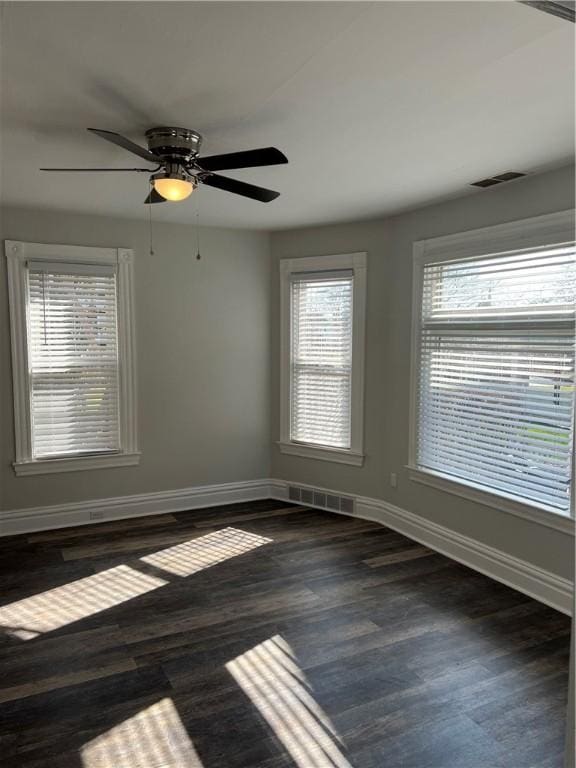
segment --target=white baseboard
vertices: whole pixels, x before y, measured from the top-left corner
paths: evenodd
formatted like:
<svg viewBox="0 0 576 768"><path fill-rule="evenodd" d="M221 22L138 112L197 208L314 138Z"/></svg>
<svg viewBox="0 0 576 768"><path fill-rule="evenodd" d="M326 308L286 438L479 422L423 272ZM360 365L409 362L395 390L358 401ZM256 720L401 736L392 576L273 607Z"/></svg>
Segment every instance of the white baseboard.
<svg viewBox="0 0 576 768"><path fill-rule="evenodd" d="M101 522L105 521L182 511L245 501L272 498L270 481L264 479L157 492L41 507L18 509L0 512L0 536L11 535Z"/></svg>
<svg viewBox="0 0 576 768"><path fill-rule="evenodd" d="M376 522L395 530L442 554L513 588L568 615L573 615L574 591L572 582L504 552L430 521L420 516L381 500L356 496L354 516ZM339 491L314 487L302 483L273 480L269 484L274 498L288 500L288 485L293 485L337 496ZM331 511L335 511L318 505L307 504Z"/></svg>
<svg viewBox="0 0 576 768"><path fill-rule="evenodd" d="M19 534L128 518L191 510L207 507L270 498L288 501L288 486L292 485L313 490L312 486L273 479L256 480L197 487L49 506L11 510L0 512L0 536ZM524 593L568 615L573 614L573 586L572 582L492 547L381 500L349 495L354 501L354 516L373 521L395 530L459 562ZM313 488L327 494L338 495L338 492L322 488ZM322 509L328 508L308 503Z"/></svg>

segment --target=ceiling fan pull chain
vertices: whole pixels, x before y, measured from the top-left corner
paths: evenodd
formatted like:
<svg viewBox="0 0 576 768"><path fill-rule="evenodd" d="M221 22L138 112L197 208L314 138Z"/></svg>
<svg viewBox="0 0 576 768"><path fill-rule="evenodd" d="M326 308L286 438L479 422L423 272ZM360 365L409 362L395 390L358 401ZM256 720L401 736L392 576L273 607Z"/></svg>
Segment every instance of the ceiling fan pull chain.
<svg viewBox="0 0 576 768"><path fill-rule="evenodd" d="M149 255L154 256L155 254L153 248L153 239L152 216L152 205L148 205L149 223Z"/></svg>
<svg viewBox="0 0 576 768"><path fill-rule="evenodd" d="M199 201L197 196L196 201L196 240L197 250L196 259L199 260L201 259L200 246L199 217ZM199 190L196 190L196 195L198 195Z"/></svg>

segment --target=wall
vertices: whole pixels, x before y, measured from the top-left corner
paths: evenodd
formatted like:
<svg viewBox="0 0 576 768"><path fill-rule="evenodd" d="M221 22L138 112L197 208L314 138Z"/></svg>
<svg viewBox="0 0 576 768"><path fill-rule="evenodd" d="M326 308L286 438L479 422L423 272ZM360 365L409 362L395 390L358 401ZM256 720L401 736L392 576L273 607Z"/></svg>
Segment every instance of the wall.
<svg viewBox="0 0 576 768"><path fill-rule="evenodd" d="M53 212L5 209L0 238L134 248L136 252L136 283L141 463L138 467L16 478L11 467L14 451L8 312L4 256L0 257L0 508L5 510L236 481L275 477L385 500L564 577L571 578L573 538L563 533L410 481L404 469L407 459L412 241L569 208L574 205L574 171L566 168L388 219L274 233L271 239L273 259L366 250L369 254L365 434L366 462L359 468L279 454L273 441L270 467L270 438L278 440L278 313L272 311L272 341L270 337L270 285L273 308L278 306L278 273L270 268L270 238L265 234L238 230L204 229L201 234L203 259L196 262L192 227L155 224L155 256L149 256L146 223ZM389 487L389 472L398 473L398 488Z"/></svg>
<svg viewBox="0 0 576 768"><path fill-rule="evenodd" d="M387 219L273 233L272 250L276 263L280 258L364 251L368 251L368 276L365 416L365 464L361 468L280 454L277 445L273 446L272 477L294 481L384 500L569 579L573 561L573 537L548 527L409 481L405 468L408 458L408 449L412 250L413 241L491 225L574 207L574 173L572 168L564 168ZM279 439L279 337L278 316L275 312L273 329L272 420L272 440ZM278 305L279 279L277 264L273 276L273 306ZM389 476L392 471L398 474L398 488L390 488Z"/></svg>
<svg viewBox="0 0 576 768"><path fill-rule="evenodd" d="M14 446L6 270L5 255L0 256L0 485L3 510L189 487L200 485L269 477L269 357L270 353L269 304L270 267L268 234L212 228L201 230L202 260L195 260L196 233L192 227L157 223L154 227L154 257L148 254L147 223L51 212L5 209L0 234L1 239L134 248L136 253L136 300L141 464L133 467L16 478L13 472Z"/></svg>

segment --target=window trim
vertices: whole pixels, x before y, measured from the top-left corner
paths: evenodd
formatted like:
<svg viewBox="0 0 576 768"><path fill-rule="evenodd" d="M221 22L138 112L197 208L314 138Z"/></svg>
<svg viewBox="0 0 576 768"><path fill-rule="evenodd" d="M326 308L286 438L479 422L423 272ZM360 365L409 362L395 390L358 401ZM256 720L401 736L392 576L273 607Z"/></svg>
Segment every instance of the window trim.
<svg viewBox="0 0 576 768"><path fill-rule="evenodd" d="M548 246L573 241L575 237L575 210L567 210L559 212L431 239L413 242L412 319L411 346L409 426L409 451L407 469L410 480L421 483L469 500L526 518L566 532L574 533L574 508L576 492L572 492L570 515L566 515L545 506L495 491L488 491L473 483L419 466L417 460L418 418L418 380L420 352L423 268L425 264L439 260L448 261L541 246ZM531 327L531 322L526 322L526 328ZM576 456L573 450L573 467ZM540 323L532 325L540 327Z"/></svg>
<svg viewBox="0 0 576 768"><path fill-rule="evenodd" d="M134 288L134 252L130 249L32 243L5 240L5 253L7 258L12 358L13 390L16 456L13 465L16 475L21 476L134 465L139 463L140 455L137 445L137 399ZM120 452L48 459L33 459L32 454L30 387L28 371L26 265L28 260L86 264L103 264L117 266L117 289L118 345L120 392Z"/></svg>
<svg viewBox="0 0 576 768"><path fill-rule="evenodd" d="M536 522L561 531L574 534L575 530L574 519L544 506L519 501L516 497L503 493L491 492L472 482L460 481L442 473L420 467L407 466L408 476L411 481L440 490L465 499Z"/></svg>
<svg viewBox="0 0 576 768"><path fill-rule="evenodd" d="M364 390L367 252L282 259L280 263L280 439L277 444L281 453L357 466L362 466L364 459ZM294 441L290 439L290 277L292 273L327 271L351 268L354 277L352 323L352 376L351 399L351 448L341 449Z"/></svg>

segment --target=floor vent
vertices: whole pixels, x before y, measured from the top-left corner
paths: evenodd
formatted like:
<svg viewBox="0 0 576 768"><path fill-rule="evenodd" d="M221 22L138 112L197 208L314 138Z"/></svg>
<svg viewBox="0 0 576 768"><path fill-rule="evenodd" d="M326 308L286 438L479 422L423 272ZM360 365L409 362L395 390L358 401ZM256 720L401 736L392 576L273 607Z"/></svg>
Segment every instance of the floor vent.
<svg viewBox="0 0 576 768"><path fill-rule="evenodd" d="M355 506L354 498L327 493L318 489L306 488L290 485L288 488L288 495L289 501L301 503L303 505L315 507L337 512L342 512L348 514L354 514Z"/></svg>
<svg viewBox="0 0 576 768"><path fill-rule="evenodd" d="M300 502L301 498L300 488L293 486L288 486L288 497L290 501L296 502Z"/></svg>
<svg viewBox="0 0 576 768"><path fill-rule="evenodd" d="M301 500L302 504L309 505L314 505L314 493L312 489L305 489L300 489Z"/></svg>
<svg viewBox="0 0 576 768"><path fill-rule="evenodd" d="M349 497L340 497L340 511L350 514L354 514L354 499Z"/></svg>
<svg viewBox="0 0 576 768"><path fill-rule="evenodd" d="M313 492L314 504L316 506L326 507L326 495L327 494L315 491Z"/></svg>
<svg viewBox="0 0 576 768"><path fill-rule="evenodd" d="M331 510L340 511L340 497L332 494L326 494L326 507Z"/></svg>

